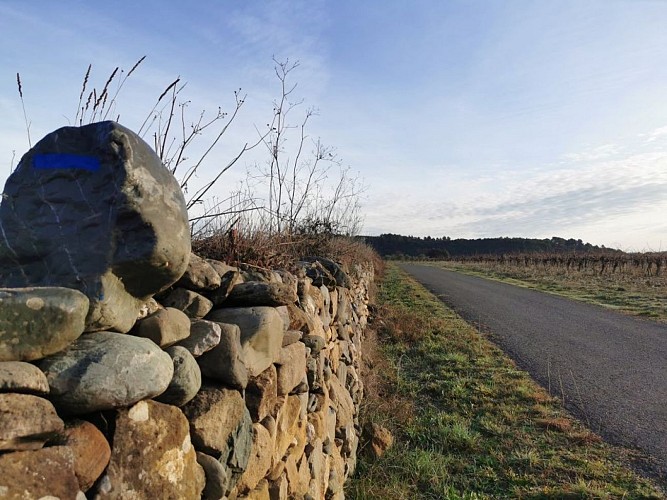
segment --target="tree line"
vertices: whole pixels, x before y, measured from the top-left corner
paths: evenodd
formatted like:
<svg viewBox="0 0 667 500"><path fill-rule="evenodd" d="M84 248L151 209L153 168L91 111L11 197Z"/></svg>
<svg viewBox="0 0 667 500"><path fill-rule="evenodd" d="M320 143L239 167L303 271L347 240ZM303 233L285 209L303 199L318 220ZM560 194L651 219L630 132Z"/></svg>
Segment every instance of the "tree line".
<svg viewBox="0 0 667 500"><path fill-rule="evenodd" d="M442 259L465 256L540 253L620 253L620 251L586 243L579 239L566 239L558 237L543 239L508 237L469 239L460 238L455 240L445 236L439 238L407 236L389 233L378 236L363 236L365 242L371 246L383 257L403 259L419 258Z"/></svg>

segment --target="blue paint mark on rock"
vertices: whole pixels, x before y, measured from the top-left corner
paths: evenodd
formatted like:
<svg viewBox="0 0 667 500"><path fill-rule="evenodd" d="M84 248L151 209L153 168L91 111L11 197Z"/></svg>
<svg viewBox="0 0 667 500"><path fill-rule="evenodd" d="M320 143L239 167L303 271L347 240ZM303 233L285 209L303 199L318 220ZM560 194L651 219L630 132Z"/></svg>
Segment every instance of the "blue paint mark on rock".
<svg viewBox="0 0 667 500"><path fill-rule="evenodd" d="M89 156L85 156L70 154L54 153L52 154L36 154L33 158L33 167L36 169L76 169L97 172L100 168L100 162L98 158Z"/></svg>

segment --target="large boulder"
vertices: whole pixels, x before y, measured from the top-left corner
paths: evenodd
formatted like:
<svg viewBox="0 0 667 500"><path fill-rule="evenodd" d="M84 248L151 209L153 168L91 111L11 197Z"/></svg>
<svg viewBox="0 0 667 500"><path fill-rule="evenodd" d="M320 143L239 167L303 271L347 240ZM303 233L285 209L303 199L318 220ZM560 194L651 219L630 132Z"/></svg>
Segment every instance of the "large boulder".
<svg viewBox="0 0 667 500"><path fill-rule="evenodd" d="M82 336L67 349L41 361L40 367L47 377L50 388L50 397L59 411L65 414L82 414L95 411L125 407L147 398L151 398L164 392L172 380L174 369L171 357L150 340L138 337L111 332L96 332Z"/></svg>
<svg viewBox="0 0 667 500"><path fill-rule="evenodd" d="M3 236L0 246L0 286L11 287L42 286L61 286L81 290L91 301L86 323L86 331L110 329L126 332L130 330L142 305L149 297L176 282L187 268L191 246L187 213L184 198L177 181L149 146L137 134L114 122L108 121L78 127L64 127L46 136L25 154L5 185L0 213Z"/></svg>
<svg viewBox="0 0 667 500"><path fill-rule="evenodd" d="M76 290L59 287L29 287L16 289L0 289L0 361L33 361L62 350L81 335L84 330L89 301L84 294Z"/></svg>

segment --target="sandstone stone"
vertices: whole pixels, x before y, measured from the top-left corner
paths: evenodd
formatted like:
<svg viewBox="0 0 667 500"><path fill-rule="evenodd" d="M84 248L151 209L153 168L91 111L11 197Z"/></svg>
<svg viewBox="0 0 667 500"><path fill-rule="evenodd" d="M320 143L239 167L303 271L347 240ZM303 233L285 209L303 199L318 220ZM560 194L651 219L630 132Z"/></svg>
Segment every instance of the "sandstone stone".
<svg viewBox="0 0 667 500"><path fill-rule="evenodd" d="M141 401L128 409L123 409L118 412L111 461L98 490L99 498L123 499L128 498L199 498L204 487L205 477L203 470L197 463L195 449L191 444L187 420L178 408L152 401Z"/></svg>
<svg viewBox="0 0 667 500"><path fill-rule="evenodd" d="M329 458L323 452L322 443L322 439L316 439L315 442L309 445L306 451L307 460L310 468L311 478L309 482L308 494L314 499L324 498L324 494L328 485L329 467Z"/></svg>
<svg viewBox="0 0 667 500"><path fill-rule="evenodd" d="M217 346L220 342L221 338L221 328L219 324L214 322L198 319L191 320L190 333L189 337L177 343L179 345L187 349L194 357L198 357Z"/></svg>
<svg viewBox="0 0 667 500"><path fill-rule="evenodd" d="M267 480L262 480L256 487L246 495L242 497L239 497L239 499L248 500L270 500L269 488L269 484Z"/></svg>
<svg viewBox="0 0 667 500"><path fill-rule="evenodd" d="M197 360L198 363L204 376L217 380L231 387L242 390L247 386L248 380L248 371L242 354L241 339L241 330L237 325L224 323L214 323L219 326L221 335L218 345L201 356Z"/></svg>
<svg viewBox="0 0 667 500"><path fill-rule="evenodd" d="M269 494L270 500L282 500L288 498L288 481L286 476L287 475L283 473L280 477L274 480L269 483Z"/></svg>
<svg viewBox="0 0 667 500"><path fill-rule="evenodd" d="M138 315L140 307L151 296L175 282L187 268L190 251L190 231L184 198L177 181L152 150L137 134L114 122L106 121L79 127L64 127L46 136L25 154L5 185L0 213L4 244L0 248L0 286L12 287L35 286L59 286L78 289L87 295L90 301L86 331L113 329L122 332L129 331Z"/></svg>
<svg viewBox="0 0 667 500"><path fill-rule="evenodd" d="M291 454L298 457L302 454L306 443L306 426L307 422L306 415L301 415L301 404L300 399L296 396L286 396L278 399L281 403L276 418L276 427L275 444L273 457L274 463L279 462L287 454L289 449Z"/></svg>
<svg viewBox="0 0 667 500"><path fill-rule="evenodd" d="M285 395L291 393L306 374L306 359L307 361L306 347L303 343L297 342L281 349L281 353L279 357L276 361L277 369L277 383L278 395Z"/></svg>
<svg viewBox="0 0 667 500"><path fill-rule="evenodd" d="M310 392L317 393L323 393L325 384L324 375L324 351L320 351L319 353L309 356L306 361L306 368L307 380Z"/></svg>
<svg viewBox="0 0 667 500"><path fill-rule="evenodd" d="M300 304L301 308L312 318L319 315L321 307L320 301L321 297L318 287L311 287L309 294L301 299Z"/></svg>
<svg viewBox="0 0 667 500"><path fill-rule="evenodd" d="M223 452L229 452L228 445L231 436L241 424L247 411L244 400L238 391L204 385L196 396L182 408L190 423L190 430L193 444L197 450L219 458Z"/></svg>
<svg viewBox="0 0 667 500"><path fill-rule="evenodd" d="M80 414L129 406L140 400L156 396L165 391L173 376L173 364L171 358L150 340L112 332L97 332L83 335L66 350L42 360L39 366L46 375L51 391L49 397L62 414Z"/></svg>
<svg viewBox="0 0 667 500"><path fill-rule="evenodd" d="M327 488L324 497L333 499L340 498L343 492L345 477L345 462L335 446L333 446L329 455L329 475L327 484Z"/></svg>
<svg viewBox="0 0 667 500"><path fill-rule="evenodd" d="M73 468L81 490L86 492L101 475L109 463L111 452L110 446L103 434L91 423L81 420L77 420L67 423L63 436L63 442L73 453Z"/></svg>
<svg viewBox="0 0 667 500"><path fill-rule="evenodd" d="M166 390L154 399L160 402L170 404L177 406L182 406L191 400L197 393L201 386L201 371L195 359L188 350L180 346L172 346L166 349L166 351L172 359L174 368L174 374L170 383Z"/></svg>
<svg viewBox="0 0 667 500"><path fill-rule="evenodd" d="M16 361L0 362L0 392L24 393L41 395L48 394L49 390L48 382L44 373L35 366L29 363Z"/></svg>
<svg viewBox="0 0 667 500"><path fill-rule="evenodd" d="M36 360L64 349L81 335L85 327L85 320L89 305L87 297L79 291L60 287L0 289L0 361L27 361ZM0 261L2 251L0 247Z"/></svg>
<svg viewBox="0 0 667 500"><path fill-rule="evenodd" d="M338 291L338 300L337 313L335 319L340 325L346 325L350 323L352 318L352 309L347 290L341 287Z"/></svg>
<svg viewBox="0 0 667 500"><path fill-rule="evenodd" d="M354 422L355 409L354 404L349 394L340 382L337 377L332 377L328 382L328 393L332 403L336 411L336 424L337 428L353 426Z"/></svg>
<svg viewBox="0 0 667 500"><path fill-rule="evenodd" d="M226 305L247 307L248 306L268 306L275 307L293 303L297 300L297 296L293 287L285 284L248 281L244 283L235 285L231 290L226 301Z"/></svg>
<svg viewBox="0 0 667 500"><path fill-rule="evenodd" d="M249 307L247 308L225 308L212 311L205 319L219 322L235 324L239 326L241 334L242 358L248 371L249 376L257 375L267 368L277 357L281 349L284 330L282 320L279 313L272 307Z"/></svg>
<svg viewBox="0 0 667 500"><path fill-rule="evenodd" d="M282 347L286 347L294 343L299 341L303 337L303 333L298 330L287 330L283 337Z"/></svg>
<svg viewBox="0 0 667 500"><path fill-rule="evenodd" d="M348 325L336 324L336 329L337 337L344 341L348 342L350 341L350 337L351 327Z"/></svg>
<svg viewBox="0 0 667 500"><path fill-rule="evenodd" d="M0 494L2 498L13 499L43 499L80 500L81 496L77 479L74 472L73 464L74 460L71 450L65 446L54 446L33 451L23 451L0 454Z"/></svg>
<svg viewBox="0 0 667 500"><path fill-rule="evenodd" d="M175 288L166 295L161 301L163 305L177 309L184 312L190 318L203 318L213 308L213 304L209 299L198 293L184 288Z"/></svg>
<svg viewBox="0 0 667 500"><path fill-rule="evenodd" d="M304 498L304 496L308 491L310 479L310 470L306 457L297 457L294 455L289 455L285 460L285 474L288 485L288 493L291 498Z"/></svg>
<svg viewBox="0 0 667 500"><path fill-rule="evenodd" d="M287 330L293 330L300 331L304 333L310 333L313 329L310 325L311 320L305 312L300 308L294 304L288 304L287 306L290 319L290 323Z"/></svg>
<svg viewBox="0 0 667 500"><path fill-rule="evenodd" d="M159 310L147 317L138 321L130 334L149 339L163 348L170 346L179 341L187 338L190 334L190 320L188 316L179 309L169 307Z"/></svg>
<svg viewBox="0 0 667 500"><path fill-rule="evenodd" d="M230 478L228 469L215 458L201 452L197 452L197 461L203 469L206 477L206 484L201 496L202 500L219 500L225 497L230 485Z"/></svg>
<svg viewBox="0 0 667 500"><path fill-rule="evenodd" d="M57 415L54 406L47 400L33 395L8 393L0 395L0 450L32 450L41 448L46 441L54 437L64 429L64 423Z"/></svg>
<svg viewBox="0 0 667 500"><path fill-rule="evenodd" d="M253 424L252 445L252 449L246 470L241 477L237 486L238 491L244 492L253 490L268 473L271 466L272 454L272 440L269 431L260 424Z"/></svg>
<svg viewBox="0 0 667 500"><path fill-rule="evenodd" d="M283 306L279 306L275 307L276 312L279 314L283 322L283 330L285 333L288 329L289 331L291 321L290 318L288 306L284 305Z"/></svg>
<svg viewBox="0 0 667 500"><path fill-rule="evenodd" d="M301 342L305 344L306 347L310 348L312 353L314 354L318 353L324 348L326 344L326 340L322 337L317 335L306 335L302 337Z"/></svg>
<svg viewBox="0 0 667 500"><path fill-rule="evenodd" d="M264 371L255 377L249 379L246 391L246 404L250 412L253 422L261 421L272 412L277 400L277 371L273 363Z"/></svg>
<svg viewBox="0 0 667 500"><path fill-rule="evenodd" d="M330 314L332 321L336 318L337 314L338 303L339 297L339 292L338 287L329 291L330 299Z"/></svg>
<svg viewBox="0 0 667 500"><path fill-rule="evenodd" d="M367 452L375 459L379 458L393 445L394 439L392 433L385 427L375 423L370 423L364 426L364 437L368 444L366 448Z"/></svg>

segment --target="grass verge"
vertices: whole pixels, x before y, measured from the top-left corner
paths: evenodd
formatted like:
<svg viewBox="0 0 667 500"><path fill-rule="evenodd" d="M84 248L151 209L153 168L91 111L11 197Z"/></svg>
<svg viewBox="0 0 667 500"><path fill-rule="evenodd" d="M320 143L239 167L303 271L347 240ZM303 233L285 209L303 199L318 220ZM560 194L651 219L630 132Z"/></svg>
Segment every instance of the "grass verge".
<svg viewBox="0 0 667 500"><path fill-rule="evenodd" d="M667 323L667 276L650 276L640 277L620 274L612 275L602 275L592 272L565 272L561 269L553 269L534 266L525 267L511 266L500 266L482 263L428 262L427 264L476 276L488 278L524 287L538 290L609 308L628 314Z"/></svg>
<svg viewBox="0 0 667 500"><path fill-rule="evenodd" d="M364 353L369 365L364 376L367 389L361 420L381 424L393 430L396 439L393 447L380 459L373 461L362 454L355 477L347 486L347 497L361 499L380 499L581 498L664 498L657 486L635 474L626 464L633 458L632 452L611 447L566 414L557 401L515 366L503 353L425 289L393 265L389 265L378 293L379 312L373 324L380 341L366 340Z"/></svg>

